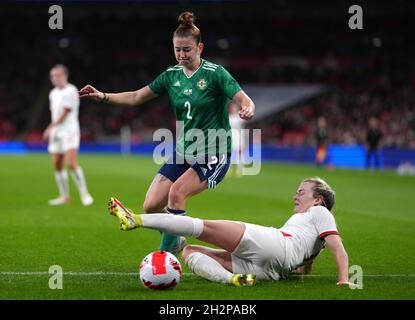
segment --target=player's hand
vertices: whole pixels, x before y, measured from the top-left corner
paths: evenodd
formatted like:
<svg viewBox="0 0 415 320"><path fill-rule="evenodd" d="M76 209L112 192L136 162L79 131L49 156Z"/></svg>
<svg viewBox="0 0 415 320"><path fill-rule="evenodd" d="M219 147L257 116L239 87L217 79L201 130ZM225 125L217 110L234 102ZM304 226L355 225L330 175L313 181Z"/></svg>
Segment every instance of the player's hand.
<svg viewBox="0 0 415 320"><path fill-rule="evenodd" d="M97 90L97 89L90 85L86 85L86 86L82 88L79 92L81 98L86 97L90 98L96 101L101 101L105 98L104 93L101 92Z"/></svg>
<svg viewBox="0 0 415 320"><path fill-rule="evenodd" d="M356 284L352 283L348 281L339 281L338 283L337 281L337 286L343 286L341 287L347 286L352 289L360 288L360 286Z"/></svg>
<svg viewBox="0 0 415 320"><path fill-rule="evenodd" d="M49 139L52 127L50 126L48 126L45 130L42 135L42 139L47 141Z"/></svg>
<svg viewBox="0 0 415 320"><path fill-rule="evenodd" d="M255 111L255 107L253 105L250 105L246 106L242 106L238 113L241 119L246 120L250 120L253 116Z"/></svg>

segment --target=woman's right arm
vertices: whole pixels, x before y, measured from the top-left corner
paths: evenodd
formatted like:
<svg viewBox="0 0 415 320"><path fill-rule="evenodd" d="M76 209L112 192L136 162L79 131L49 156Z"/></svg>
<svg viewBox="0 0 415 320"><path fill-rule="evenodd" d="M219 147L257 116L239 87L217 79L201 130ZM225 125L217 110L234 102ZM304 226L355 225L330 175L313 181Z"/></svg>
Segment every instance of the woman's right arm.
<svg viewBox="0 0 415 320"><path fill-rule="evenodd" d="M348 272L349 268L348 256L341 239L339 235L332 234L325 237L325 241L332 252L335 258L338 270L338 280L337 285L349 285L349 276Z"/></svg>
<svg viewBox="0 0 415 320"><path fill-rule="evenodd" d="M146 86L138 90L134 91L125 92L117 93L107 93L101 92L92 86L87 84L85 87L81 89L79 93L81 98L85 97L90 98L96 101L106 102L107 103L117 105L133 106L137 106L146 102L158 96L151 90L149 86Z"/></svg>

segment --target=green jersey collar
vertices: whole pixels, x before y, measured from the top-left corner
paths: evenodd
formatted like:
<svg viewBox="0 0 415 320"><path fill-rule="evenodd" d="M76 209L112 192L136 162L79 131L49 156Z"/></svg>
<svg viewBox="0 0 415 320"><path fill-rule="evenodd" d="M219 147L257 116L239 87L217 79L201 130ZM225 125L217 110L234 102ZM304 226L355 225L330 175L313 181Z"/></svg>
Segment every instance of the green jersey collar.
<svg viewBox="0 0 415 320"><path fill-rule="evenodd" d="M184 70L184 68L182 68L182 70L185 76L189 79L195 75L203 65L204 65L205 61L202 57L201 60L202 61L200 65L197 70L193 72L190 76L187 76L187 75Z"/></svg>

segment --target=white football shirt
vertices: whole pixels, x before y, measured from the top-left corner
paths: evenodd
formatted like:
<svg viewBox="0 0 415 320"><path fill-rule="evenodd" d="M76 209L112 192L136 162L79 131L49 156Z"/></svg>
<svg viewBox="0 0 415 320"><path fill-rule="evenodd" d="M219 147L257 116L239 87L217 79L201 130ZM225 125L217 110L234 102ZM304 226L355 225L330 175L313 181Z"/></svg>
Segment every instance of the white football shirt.
<svg viewBox="0 0 415 320"><path fill-rule="evenodd" d="M80 132L78 117L79 107L79 96L77 87L69 83L65 87L61 89L55 88L50 91L49 97L51 114L52 118L52 122L55 122L63 112L65 108L71 109L71 110L66 117L65 120L54 129L54 133L57 135L71 134Z"/></svg>
<svg viewBox="0 0 415 320"><path fill-rule="evenodd" d="M310 258L317 256L325 244L324 237L333 234L338 234L336 223L333 215L328 209L322 206L312 206L307 212L294 214L279 230L285 237L286 241L286 254L285 267L290 270L292 270L304 264L304 262Z"/></svg>

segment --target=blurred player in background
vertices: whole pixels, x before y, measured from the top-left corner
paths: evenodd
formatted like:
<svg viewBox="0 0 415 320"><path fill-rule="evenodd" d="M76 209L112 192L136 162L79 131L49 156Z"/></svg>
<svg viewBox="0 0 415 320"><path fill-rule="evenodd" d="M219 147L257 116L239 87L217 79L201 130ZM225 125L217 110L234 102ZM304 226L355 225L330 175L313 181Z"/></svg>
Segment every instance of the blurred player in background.
<svg viewBox="0 0 415 320"><path fill-rule="evenodd" d="M77 164L77 155L80 143L80 128L78 119L79 103L79 96L77 88L72 84L68 83L68 70L64 65L58 64L53 67L50 71L50 79L54 87L49 94L51 117L51 122L43 134L43 139L48 140L48 150L52 157L55 170L55 178L59 191L59 197L49 201L49 205L63 205L71 202L68 180L68 174L64 167L64 161L70 169L73 180L79 191L82 204L86 206L93 204L93 199L88 191L86 182L82 168Z"/></svg>
<svg viewBox="0 0 415 320"><path fill-rule="evenodd" d="M371 166L371 160L373 159L375 168L379 170L380 164L380 159L379 152L382 135L377 118L373 117L370 117L369 122L369 127L367 131L366 142L366 167L368 170Z"/></svg>
<svg viewBox="0 0 415 320"><path fill-rule="evenodd" d="M137 106L164 93L168 94L177 120L184 123L184 132L176 143L176 149L170 161L163 165L154 179L147 192L143 207L146 213L165 212L178 215L185 215L185 206L187 199L209 188L214 188L224 177L229 167L231 151L231 142L225 139L224 145L217 146L215 140L213 147L205 142L209 129L224 130L228 132L230 128L227 104L228 99L232 100L240 107L239 116L246 120L252 118L255 108L254 104L231 75L221 66L200 58L205 45L201 41L201 31L194 25L195 16L189 12L184 12L178 17L179 25L173 34L173 48L178 64L168 68L163 72L150 84L136 91L117 93L104 93L89 85L85 86L80 92L81 97L89 97L95 100L117 105ZM204 134L203 145L198 145L203 151L202 159L194 159L191 163L186 160L193 157L193 152L189 152L186 148L194 142L184 140L184 133L193 129L201 129ZM176 236L163 233L160 249L177 254L183 242ZM219 153L217 149L226 149L225 153ZM185 163L181 164L178 158Z"/></svg>
<svg viewBox="0 0 415 320"><path fill-rule="evenodd" d="M317 147L315 161L316 165L319 167L325 164L327 157L327 145L328 139L327 122L325 118L326 117L320 116L317 120L316 132L315 135L316 135Z"/></svg>
<svg viewBox="0 0 415 320"><path fill-rule="evenodd" d="M235 160L235 164L233 166L232 175L235 171L235 176L242 176L243 172L243 157L245 149L245 138L242 132L243 127L244 129L245 121L241 119L238 113L239 107L237 104L232 101L229 104L229 118L230 124L232 131L232 152Z"/></svg>
<svg viewBox="0 0 415 320"><path fill-rule="evenodd" d="M189 245L184 248L182 258L190 270L202 277L215 282L227 283L237 285L253 285L255 279L260 280L277 280L287 278L290 273L306 274L311 272L313 261L327 244L334 256L338 270L338 285L349 284L348 269L348 257L339 234L334 217L331 211L335 203L335 194L331 187L322 179L315 177L302 180L294 197L294 213L281 229L234 221L218 220L203 220L195 218L161 214L145 215L137 215L127 209L115 198L111 198L109 204L109 213L119 218L121 230L130 230L140 227L148 228L183 236L193 237L222 249L217 249L196 245Z"/></svg>

